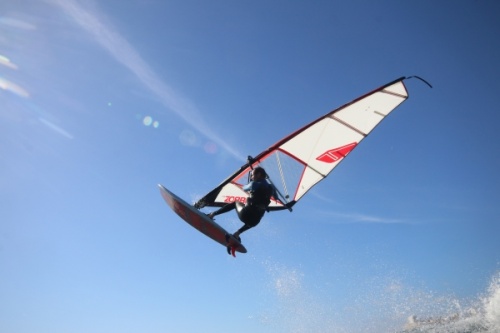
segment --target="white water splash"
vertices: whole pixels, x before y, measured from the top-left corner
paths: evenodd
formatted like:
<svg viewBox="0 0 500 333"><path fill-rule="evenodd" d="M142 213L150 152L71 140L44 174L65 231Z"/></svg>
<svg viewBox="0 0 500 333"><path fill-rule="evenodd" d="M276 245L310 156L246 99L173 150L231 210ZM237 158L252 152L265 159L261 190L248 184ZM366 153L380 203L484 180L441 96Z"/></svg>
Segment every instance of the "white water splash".
<svg viewBox="0 0 500 333"><path fill-rule="evenodd" d="M484 300L484 304L485 318L489 327L491 328L492 332L500 332L500 271L494 278L491 283L489 290L488 296Z"/></svg>
<svg viewBox="0 0 500 333"><path fill-rule="evenodd" d="M270 276L268 284L269 295L274 299L273 304L260 315L262 325L273 332L289 332L300 333L304 332L369 333L389 332L412 333L500 333L500 272L493 277L489 287L485 294L474 299L459 299L450 295L440 295L433 292L414 288L405 284L404 280L389 276L375 278L359 287L366 291L353 298L347 303L339 304L334 297L328 297L330 290L323 290L324 295L313 285L307 283L306 275L298 268L291 268L268 260L262 263Z"/></svg>

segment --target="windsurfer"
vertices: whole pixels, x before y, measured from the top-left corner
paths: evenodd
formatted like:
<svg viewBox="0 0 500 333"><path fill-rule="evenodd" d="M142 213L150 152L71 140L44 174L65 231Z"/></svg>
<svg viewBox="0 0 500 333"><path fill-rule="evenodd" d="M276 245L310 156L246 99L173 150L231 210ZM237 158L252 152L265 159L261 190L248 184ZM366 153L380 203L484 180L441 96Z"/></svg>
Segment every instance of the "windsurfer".
<svg viewBox="0 0 500 333"><path fill-rule="evenodd" d="M244 224L241 228L236 231L233 236L240 240L240 234L251 228L255 227L259 223L271 201L271 197L276 197L275 188L266 180L267 174L264 168L260 167L256 167L251 171L250 178L250 182L242 188L242 189L249 194L245 205L239 202L235 202L229 203L217 210L206 215L211 218L217 215L222 214L237 208L238 215L240 219Z"/></svg>

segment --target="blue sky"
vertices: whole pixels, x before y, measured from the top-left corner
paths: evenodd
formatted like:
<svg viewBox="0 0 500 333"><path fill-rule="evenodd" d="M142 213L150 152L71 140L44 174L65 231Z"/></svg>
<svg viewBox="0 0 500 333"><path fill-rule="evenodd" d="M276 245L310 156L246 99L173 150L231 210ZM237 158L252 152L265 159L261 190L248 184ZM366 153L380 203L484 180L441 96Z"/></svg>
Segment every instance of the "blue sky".
<svg viewBox="0 0 500 333"><path fill-rule="evenodd" d="M440 315L480 301L499 270L500 196L498 120L500 5L495 1L454 1L452 5L430 1L317 1L312 4L302 1L109 1L19 0L0 3L0 330L7 332L217 332L234 326L243 332L376 332L402 328L408 315ZM268 213L261 224L242 237L250 253L234 258L225 255L225 249L189 227L165 205L155 184L160 183L188 201L198 199L240 166L247 155L255 155L294 130L333 109L396 78L418 74L433 84L433 90L417 80L405 81L411 97L387 118L338 168L295 206L294 212ZM240 226L235 215L227 214L216 219L224 227L233 231Z"/></svg>

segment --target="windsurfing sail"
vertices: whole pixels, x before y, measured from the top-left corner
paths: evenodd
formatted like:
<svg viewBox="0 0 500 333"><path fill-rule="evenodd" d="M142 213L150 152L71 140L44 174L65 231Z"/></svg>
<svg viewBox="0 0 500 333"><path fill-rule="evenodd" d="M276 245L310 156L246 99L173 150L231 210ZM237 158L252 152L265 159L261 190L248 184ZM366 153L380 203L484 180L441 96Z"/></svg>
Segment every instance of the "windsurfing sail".
<svg viewBox="0 0 500 333"><path fill-rule="evenodd" d="M385 117L408 98L408 93L403 81L407 78L401 77L338 108L326 114L287 136L253 158L249 157L248 162L226 179L219 185L194 204L197 209L207 206L221 206L235 201L246 202L247 194L241 189L248 181L247 176L249 171L256 166L262 166L268 174L268 181L274 185L279 195L273 199L268 210L276 210L289 209L297 202L314 186L328 175Z"/></svg>

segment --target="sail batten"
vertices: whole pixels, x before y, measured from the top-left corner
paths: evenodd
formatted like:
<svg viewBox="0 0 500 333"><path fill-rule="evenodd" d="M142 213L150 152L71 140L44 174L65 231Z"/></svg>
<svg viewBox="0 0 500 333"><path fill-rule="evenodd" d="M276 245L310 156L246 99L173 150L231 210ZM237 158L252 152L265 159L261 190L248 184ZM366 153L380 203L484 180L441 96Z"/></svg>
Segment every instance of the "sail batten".
<svg viewBox="0 0 500 333"><path fill-rule="evenodd" d="M360 134L364 137L368 136L367 135L367 133L365 133L358 129L354 127L350 124L345 122L340 119L335 117L333 114L331 118L343 125L353 130L354 131L358 132Z"/></svg>

